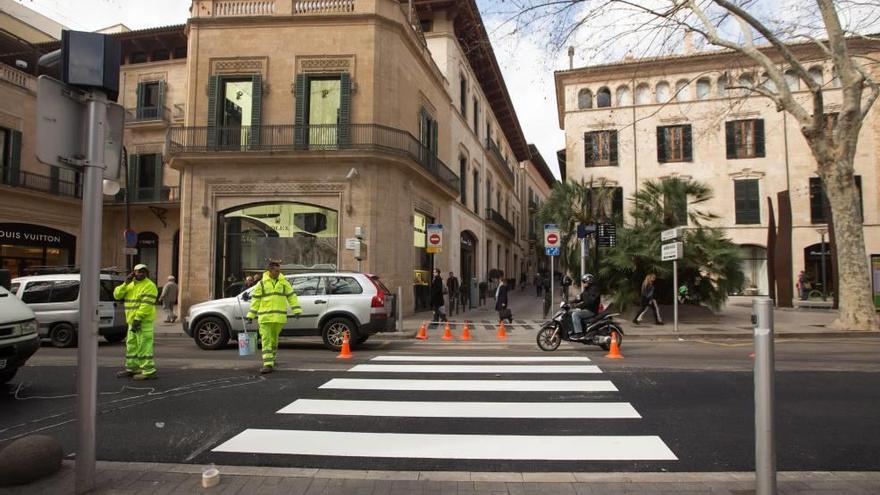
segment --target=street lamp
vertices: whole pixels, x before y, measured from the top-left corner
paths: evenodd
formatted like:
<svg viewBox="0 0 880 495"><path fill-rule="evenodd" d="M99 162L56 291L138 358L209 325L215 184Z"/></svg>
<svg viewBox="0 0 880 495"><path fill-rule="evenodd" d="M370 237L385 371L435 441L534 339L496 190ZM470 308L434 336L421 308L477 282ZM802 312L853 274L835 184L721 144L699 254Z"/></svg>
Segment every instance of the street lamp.
<svg viewBox="0 0 880 495"><path fill-rule="evenodd" d="M821 238L821 268L822 290L822 300L825 301L827 300L827 292L826 269L826 259L825 236L828 232L828 228L819 228L815 230L820 234Z"/></svg>

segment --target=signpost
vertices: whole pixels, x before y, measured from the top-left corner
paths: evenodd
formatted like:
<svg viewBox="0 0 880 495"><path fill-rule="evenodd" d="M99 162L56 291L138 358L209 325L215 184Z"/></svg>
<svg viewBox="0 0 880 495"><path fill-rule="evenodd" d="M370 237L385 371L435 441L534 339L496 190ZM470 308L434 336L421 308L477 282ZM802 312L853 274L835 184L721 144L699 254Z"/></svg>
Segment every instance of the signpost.
<svg viewBox="0 0 880 495"><path fill-rule="evenodd" d="M596 233L596 225L592 224L588 225L584 224L579 224L577 228L577 235L580 243L581 253L581 267L580 274L582 278L586 273L587 260L589 251L588 236Z"/></svg>
<svg viewBox="0 0 880 495"><path fill-rule="evenodd" d="M674 322L673 330L677 333L678 329L678 271L677 260L683 259L683 243L679 241L663 244L661 248L661 261L673 261L673 283L674 287L673 292ZM681 236L682 232L678 227L661 232L661 241L664 241L677 239Z"/></svg>
<svg viewBox="0 0 880 495"><path fill-rule="evenodd" d="M430 254L434 254L442 252L443 236L443 224L427 224L427 243L426 252Z"/></svg>
<svg viewBox="0 0 880 495"><path fill-rule="evenodd" d="M551 296L551 309L554 304L554 288L555 278L554 257L560 254L561 239L559 226L555 224L544 224L544 236L545 252L547 256L550 256L551 288L550 286Z"/></svg>

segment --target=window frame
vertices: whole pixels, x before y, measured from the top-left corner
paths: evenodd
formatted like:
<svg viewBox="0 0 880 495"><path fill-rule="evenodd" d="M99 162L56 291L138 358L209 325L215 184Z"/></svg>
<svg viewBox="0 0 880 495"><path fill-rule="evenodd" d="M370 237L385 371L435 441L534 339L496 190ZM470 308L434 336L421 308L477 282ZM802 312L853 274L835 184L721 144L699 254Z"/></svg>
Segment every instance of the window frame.
<svg viewBox="0 0 880 495"><path fill-rule="evenodd" d="M584 133L584 159L585 167L618 166L618 131L610 129L587 132ZM602 158L595 158L598 154Z"/></svg>
<svg viewBox="0 0 880 495"><path fill-rule="evenodd" d="M830 207L826 208L828 200L824 190L824 185L820 177L810 177L808 180L808 185L810 208L810 223L819 225L828 223L825 213ZM859 196L859 222L864 223L864 202L861 175L854 175L854 180Z"/></svg>
<svg viewBox="0 0 880 495"><path fill-rule="evenodd" d="M693 157L692 129L690 124L677 124L679 125L661 126L656 127L657 137L657 158L659 163L692 162Z"/></svg>
<svg viewBox="0 0 880 495"><path fill-rule="evenodd" d="M760 182L759 178L734 179L734 201L735 225L761 225ZM754 192L745 189L747 185L750 187L754 184ZM750 196L752 192L754 197L745 197L748 193ZM755 206L751 208L745 206Z"/></svg>
<svg viewBox="0 0 880 495"><path fill-rule="evenodd" d="M739 120L728 121L725 123L727 159L743 159L762 158L766 156L766 146L765 141L766 135L764 123L764 119L743 119Z"/></svg>

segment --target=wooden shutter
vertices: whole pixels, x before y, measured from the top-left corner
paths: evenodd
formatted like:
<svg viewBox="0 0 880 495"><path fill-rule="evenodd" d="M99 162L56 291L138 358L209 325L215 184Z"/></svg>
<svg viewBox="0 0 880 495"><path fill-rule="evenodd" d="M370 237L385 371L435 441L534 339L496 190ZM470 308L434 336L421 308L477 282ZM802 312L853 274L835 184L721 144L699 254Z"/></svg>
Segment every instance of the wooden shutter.
<svg viewBox="0 0 880 495"><path fill-rule="evenodd" d="M158 101L157 116L159 120L163 120L165 117L164 113L165 107L166 81L158 81Z"/></svg>
<svg viewBox="0 0 880 495"><path fill-rule="evenodd" d="M758 180L754 179L747 180L738 180L734 181L735 189L735 215L737 224L756 224L760 223Z"/></svg>
<svg viewBox="0 0 880 495"><path fill-rule="evenodd" d="M618 135L616 130L612 131L607 131L609 135L610 148L609 153L609 157L610 165L615 166L618 164Z"/></svg>
<svg viewBox="0 0 880 495"><path fill-rule="evenodd" d="M591 166L595 163L594 148L594 138L593 133L584 133L584 148L585 166Z"/></svg>
<svg viewBox="0 0 880 495"><path fill-rule="evenodd" d="M308 82L306 74L297 74L295 81L295 88L294 92L295 100L295 117L294 121L295 125L294 131L295 149L306 149L307 145L307 95L306 97Z"/></svg>
<svg viewBox="0 0 880 495"><path fill-rule="evenodd" d="M218 125L218 93L221 82L219 76L210 76L208 84L208 99L207 132L207 137L206 144L209 149L214 149L218 141L217 123Z"/></svg>
<svg viewBox="0 0 880 495"><path fill-rule="evenodd" d="M689 162L693 161L692 140L692 130L691 125L683 125L683 160Z"/></svg>
<svg viewBox="0 0 880 495"><path fill-rule="evenodd" d="M755 157L765 157L765 144L764 123L763 119L753 119L754 131Z"/></svg>
<svg viewBox="0 0 880 495"><path fill-rule="evenodd" d="M144 100L145 92L144 88L145 84L141 82L136 85L136 100L135 119L140 120L143 116Z"/></svg>
<svg viewBox="0 0 880 495"><path fill-rule="evenodd" d="M12 129L9 133L10 140L9 149L8 170L6 179L7 184L14 186L19 185L21 178L20 168L21 160L22 133Z"/></svg>
<svg viewBox="0 0 880 495"><path fill-rule="evenodd" d="M251 76L252 90L252 112L248 140L248 144L250 148L259 148L262 142L261 124L262 116L262 74L255 74Z"/></svg>
<svg viewBox="0 0 880 495"><path fill-rule="evenodd" d="M736 122L731 121L725 122L726 134L726 157L729 159L733 159L737 158L736 142L735 133L735 128Z"/></svg>
<svg viewBox="0 0 880 495"><path fill-rule="evenodd" d="M349 73L343 73L340 77L340 104L338 118L338 127L337 136L339 148L345 148L351 143L351 87L352 89L351 77Z"/></svg>
<svg viewBox="0 0 880 495"><path fill-rule="evenodd" d="M659 163L664 163L667 161L666 144L666 131L667 127L656 127L657 139L657 159Z"/></svg>
<svg viewBox="0 0 880 495"><path fill-rule="evenodd" d="M129 201L138 199L138 183L137 178L139 174L140 162L140 155L133 154L129 156L128 173L126 189Z"/></svg>

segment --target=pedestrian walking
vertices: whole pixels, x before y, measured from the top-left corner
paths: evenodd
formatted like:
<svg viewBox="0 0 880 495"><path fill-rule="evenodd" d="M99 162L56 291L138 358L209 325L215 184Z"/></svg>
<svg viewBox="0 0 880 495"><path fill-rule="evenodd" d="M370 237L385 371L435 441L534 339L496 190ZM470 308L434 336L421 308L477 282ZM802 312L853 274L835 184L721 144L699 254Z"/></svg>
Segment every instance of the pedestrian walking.
<svg viewBox="0 0 880 495"><path fill-rule="evenodd" d="M449 301L449 314L451 315L456 313L459 300L459 282L453 272L449 272L449 275L446 281L446 289Z"/></svg>
<svg viewBox="0 0 880 495"><path fill-rule="evenodd" d="M486 296L488 289L488 285L486 281L481 281L478 286L479 290L479 307L486 303Z"/></svg>
<svg viewBox="0 0 880 495"><path fill-rule="evenodd" d="M807 300L811 286L809 278L803 269L798 276L797 282L797 286L799 294L801 300Z"/></svg>
<svg viewBox="0 0 880 495"><path fill-rule="evenodd" d="M441 321L447 321L444 304L445 303L443 282L440 268L435 268L430 287L430 301L433 312L432 324Z"/></svg>
<svg viewBox="0 0 880 495"><path fill-rule="evenodd" d="M505 279L503 277L499 279L499 283L495 293L495 310L499 312L499 321L507 320L509 324L512 320L512 315L508 307L508 293L509 287Z"/></svg>
<svg viewBox="0 0 880 495"><path fill-rule="evenodd" d="M251 302L250 309L245 319L249 324L257 317L262 346L262 367L259 372L264 374L273 372L276 365L276 360L279 336L286 322L289 307L294 318L298 318L302 311L299 305L297 296L289 282L281 273L281 260L269 260L267 270L256 284L251 294Z"/></svg>
<svg viewBox="0 0 880 495"><path fill-rule="evenodd" d="M633 320L634 324L638 325L642 317L650 306L653 310L656 324L660 325L664 324L661 317L655 295L655 287L656 275L650 272L644 279L641 289L641 303L642 307Z"/></svg>
<svg viewBox="0 0 880 495"><path fill-rule="evenodd" d="M536 297L540 297L542 296L543 284L543 279L542 275L539 273L534 277L534 282L536 290Z"/></svg>
<svg viewBox="0 0 880 495"><path fill-rule="evenodd" d="M467 311L470 306L470 285L468 279L463 279L460 285L460 289L459 302L461 307L463 311Z"/></svg>
<svg viewBox="0 0 880 495"><path fill-rule="evenodd" d="M157 301L161 303L166 315L164 322L167 323L172 323L176 321L177 317L174 312L174 307L178 301L178 286L174 276L168 276L167 280Z"/></svg>
<svg viewBox="0 0 880 495"><path fill-rule="evenodd" d="M131 377L135 380L146 380L155 378L156 370L153 351L154 343L154 324L158 291L156 285L149 277L149 268L144 264L138 264L127 276L124 283L115 288L113 294L114 299L124 301L126 320L128 327L126 342L125 367L115 375L119 378Z"/></svg>
<svg viewBox="0 0 880 495"><path fill-rule="evenodd" d="M520 275L520 292L524 291L527 283L527 275L523 271Z"/></svg>
<svg viewBox="0 0 880 495"><path fill-rule="evenodd" d="M564 302L569 302L569 292L570 288L573 283L572 278L567 274L562 277L561 284L562 287L561 292L561 296Z"/></svg>

